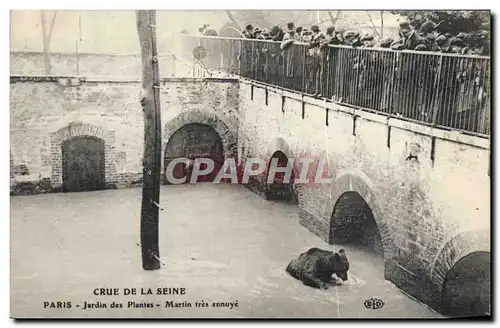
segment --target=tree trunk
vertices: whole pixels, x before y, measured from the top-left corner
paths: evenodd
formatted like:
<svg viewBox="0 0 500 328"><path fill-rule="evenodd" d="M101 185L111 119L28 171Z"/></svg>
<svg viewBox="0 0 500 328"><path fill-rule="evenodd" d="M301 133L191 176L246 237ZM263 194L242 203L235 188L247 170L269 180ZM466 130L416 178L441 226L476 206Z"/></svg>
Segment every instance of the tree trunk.
<svg viewBox="0 0 500 328"><path fill-rule="evenodd" d="M156 270L160 268L159 251L159 221L158 223L161 149L161 124L159 90L159 71L156 47L156 12L140 10L136 12L138 32L141 50L142 66L142 86L145 98L141 100L144 116L144 133L143 182L141 216L141 239L142 265L144 270Z"/></svg>
<svg viewBox="0 0 500 328"><path fill-rule="evenodd" d="M366 12L372 25L372 29L376 35L380 38L381 38L381 37L378 31L377 30L375 25L373 21L369 11Z"/></svg>
<svg viewBox="0 0 500 328"><path fill-rule="evenodd" d="M341 11L337 11L336 14L336 16L334 17L331 11L328 11L328 15L329 14L332 25L335 26L336 23L340 17L341 13Z"/></svg>
<svg viewBox="0 0 500 328"><path fill-rule="evenodd" d="M47 31L47 27L46 25L44 12L42 9L40 12L41 18L42 34L43 40L44 62L45 74L48 75L51 73L51 62L50 45L51 37L53 30L57 14L57 10L53 15L49 31Z"/></svg>
<svg viewBox="0 0 500 328"><path fill-rule="evenodd" d="M383 38L384 32L384 19L383 21L384 12L382 11L380 11L381 23L380 31L381 29L380 37Z"/></svg>

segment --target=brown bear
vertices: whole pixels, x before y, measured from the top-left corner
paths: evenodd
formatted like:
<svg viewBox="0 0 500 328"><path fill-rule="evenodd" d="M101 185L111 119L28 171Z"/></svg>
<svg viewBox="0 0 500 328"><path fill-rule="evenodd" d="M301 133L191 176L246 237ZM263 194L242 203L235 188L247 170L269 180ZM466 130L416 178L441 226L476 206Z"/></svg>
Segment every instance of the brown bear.
<svg viewBox="0 0 500 328"><path fill-rule="evenodd" d="M315 288L324 289L328 289L328 285L335 283L335 279L331 276L335 274L344 281L348 280L347 272L349 269L349 263L345 251L342 249L337 253L316 248L312 248L301 254L298 258L291 261L286 268L286 272L296 279L300 280L305 285Z"/></svg>

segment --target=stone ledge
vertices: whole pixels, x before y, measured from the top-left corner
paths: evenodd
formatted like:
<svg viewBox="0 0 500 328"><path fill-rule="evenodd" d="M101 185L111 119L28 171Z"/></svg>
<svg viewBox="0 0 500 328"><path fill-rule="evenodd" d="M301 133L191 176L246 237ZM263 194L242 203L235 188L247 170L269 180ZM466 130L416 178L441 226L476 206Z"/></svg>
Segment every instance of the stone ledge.
<svg viewBox="0 0 500 328"><path fill-rule="evenodd" d="M384 262L385 272L385 279L391 281L392 283L410 296L427 305L439 313L440 301L440 296L441 286L436 286L430 283L425 277L421 277L406 269L393 260L388 260Z"/></svg>
<svg viewBox="0 0 500 328"><path fill-rule="evenodd" d="M328 100L316 99L300 93L274 86L269 85L251 80L241 78L239 83L250 85L256 88L265 89L291 99L298 101L304 101L305 104L316 106L323 110L327 108L332 111L344 113L348 115L356 115L365 120L374 122L411 132L417 133L431 137L435 137L439 139L468 145L484 149L490 149L490 139L486 136L477 136L471 133L436 127L433 127L426 123L413 121L413 120L391 116L386 113L364 109Z"/></svg>
<svg viewBox="0 0 500 328"><path fill-rule="evenodd" d="M305 227L310 231L321 238L326 242L329 243L329 224L323 220L316 217L305 210L299 207L299 223Z"/></svg>
<svg viewBox="0 0 500 328"><path fill-rule="evenodd" d="M112 77L104 76L87 76L65 75L10 75L10 83L37 82L41 83L46 82L58 83L62 80L68 79L66 80L78 79L80 83L141 83L141 78L123 77L118 76ZM197 82L201 83L205 82L228 83L234 83L239 84L239 79L233 78L217 78L219 77L211 78L210 77L204 78L181 77L177 78L173 77L168 77L166 78L160 78L160 83L192 83Z"/></svg>

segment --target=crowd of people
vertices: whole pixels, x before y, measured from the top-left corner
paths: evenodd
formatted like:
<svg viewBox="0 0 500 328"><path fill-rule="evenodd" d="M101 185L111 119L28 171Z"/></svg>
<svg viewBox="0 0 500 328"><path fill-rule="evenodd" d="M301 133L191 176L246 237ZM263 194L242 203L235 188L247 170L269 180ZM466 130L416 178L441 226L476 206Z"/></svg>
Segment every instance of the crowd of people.
<svg viewBox="0 0 500 328"><path fill-rule="evenodd" d="M245 38L282 42L284 47L293 42L309 43L313 46L338 45L346 45L356 47L375 47L388 48L396 50L434 51L444 53L453 53L465 55L483 55L488 56L490 52L490 38L489 31L483 30L468 33L460 32L455 35L437 32L439 25L431 21L424 22L417 30L407 21L400 21L398 35L394 37L377 38L372 34L362 34L351 30L337 29L332 25L323 32L318 25L312 25L309 29L301 26L297 26L292 22L286 23L286 29L276 26L269 30L265 28L262 29L249 24L240 33ZM217 32L205 24L198 32L207 36L217 36Z"/></svg>
<svg viewBox="0 0 500 328"><path fill-rule="evenodd" d="M241 42L239 48L234 46L232 39L206 39L201 43L215 54L206 59L210 67L221 67L220 53L224 53L223 63L230 71L238 68L238 74L244 77L298 91L319 98L335 99L348 104L396 114L423 121L436 120L437 124L475 131L479 130L480 119L489 98L489 71L487 59L479 58L450 57L441 63L440 56L420 56L417 52L402 56L393 56L392 51L351 51L351 47L378 47L398 50L429 51L467 55L489 55L489 35L486 30L473 33L459 33L454 36L436 33L437 24L426 22L416 29L407 22L400 22L397 39L387 38L380 40L371 35L364 35L351 31L336 30L332 25L322 32L318 25L313 25L308 29L296 27L294 23L288 23L285 31L277 26L268 31L248 24L240 34L246 39L269 40L277 42ZM199 31L201 35L216 35L215 31L205 26ZM351 46L346 49L330 48L326 45L338 45ZM439 107L437 116L432 117L430 109Z"/></svg>

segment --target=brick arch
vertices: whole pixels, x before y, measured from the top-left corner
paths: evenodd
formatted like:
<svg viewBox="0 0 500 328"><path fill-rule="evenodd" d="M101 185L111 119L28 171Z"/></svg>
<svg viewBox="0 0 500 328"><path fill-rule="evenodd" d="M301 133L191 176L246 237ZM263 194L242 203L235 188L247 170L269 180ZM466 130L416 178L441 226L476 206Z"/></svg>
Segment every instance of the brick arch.
<svg viewBox="0 0 500 328"><path fill-rule="evenodd" d="M475 231L464 231L455 235L443 244L443 246L433 262L430 276L432 283L442 289L446 276L451 268L464 257L475 252L491 252L490 235L490 230L477 230Z"/></svg>
<svg viewBox="0 0 500 328"><path fill-rule="evenodd" d="M337 204L343 195L347 193L357 193L363 201L367 204L371 211L380 236L384 255L384 263L391 259L393 251L393 245L392 238L389 227L385 221L384 218L383 212L375 196L373 183L371 181L362 171L356 170L351 170L349 171L340 172L334 180L329 199L327 201L326 212L324 217L330 218L329 227L328 231L330 232L334 224L334 213Z"/></svg>
<svg viewBox="0 0 500 328"><path fill-rule="evenodd" d="M181 128L186 125L196 123L203 124L212 127L219 135L222 141L224 152L224 158L237 157L237 140L236 133L232 131L225 122L214 113L209 113L202 111L194 110L192 111L182 112L164 125L162 152L164 152L167 144L172 135Z"/></svg>
<svg viewBox="0 0 500 328"><path fill-rule="evenodd" d="M275 153L279 151L286 155L288 160L293 159L294 161L294 168L298 160L295 155L288 143L281 137L277 137L270 142L267 148L266 153L266 159L268 165L272 157ZM302 208L305 202L305 198L302 185L298 184L294 184L293 188L296 190L298 203L299 207ZM297 172L294 172L296 178L298 177Z"/></svg>
<svg viewBox="0 0 500 328"><path fill-rule="evenodd" d="M115 131L110 131L100 126L88 123L72 122L66 126L50 134L52 167L51 180L53 188L60 188L62 185L62 143L66 140L76 137L83 136L90 136L98 138L104 141L105 153L105 181L106 187L111 187L116 181L116 171L114 158L115 150Z"/></svg>
<svg viewBox="0 0 500 328"><path fill-rule="evenodd" d="M284 153L288 158L294 158L294 155L290 147L286 141L283 138L279 137L272 140L272 141L267 148L266 154L268 158L272 158L271 157L276 151L280 151Z"/></svg>

